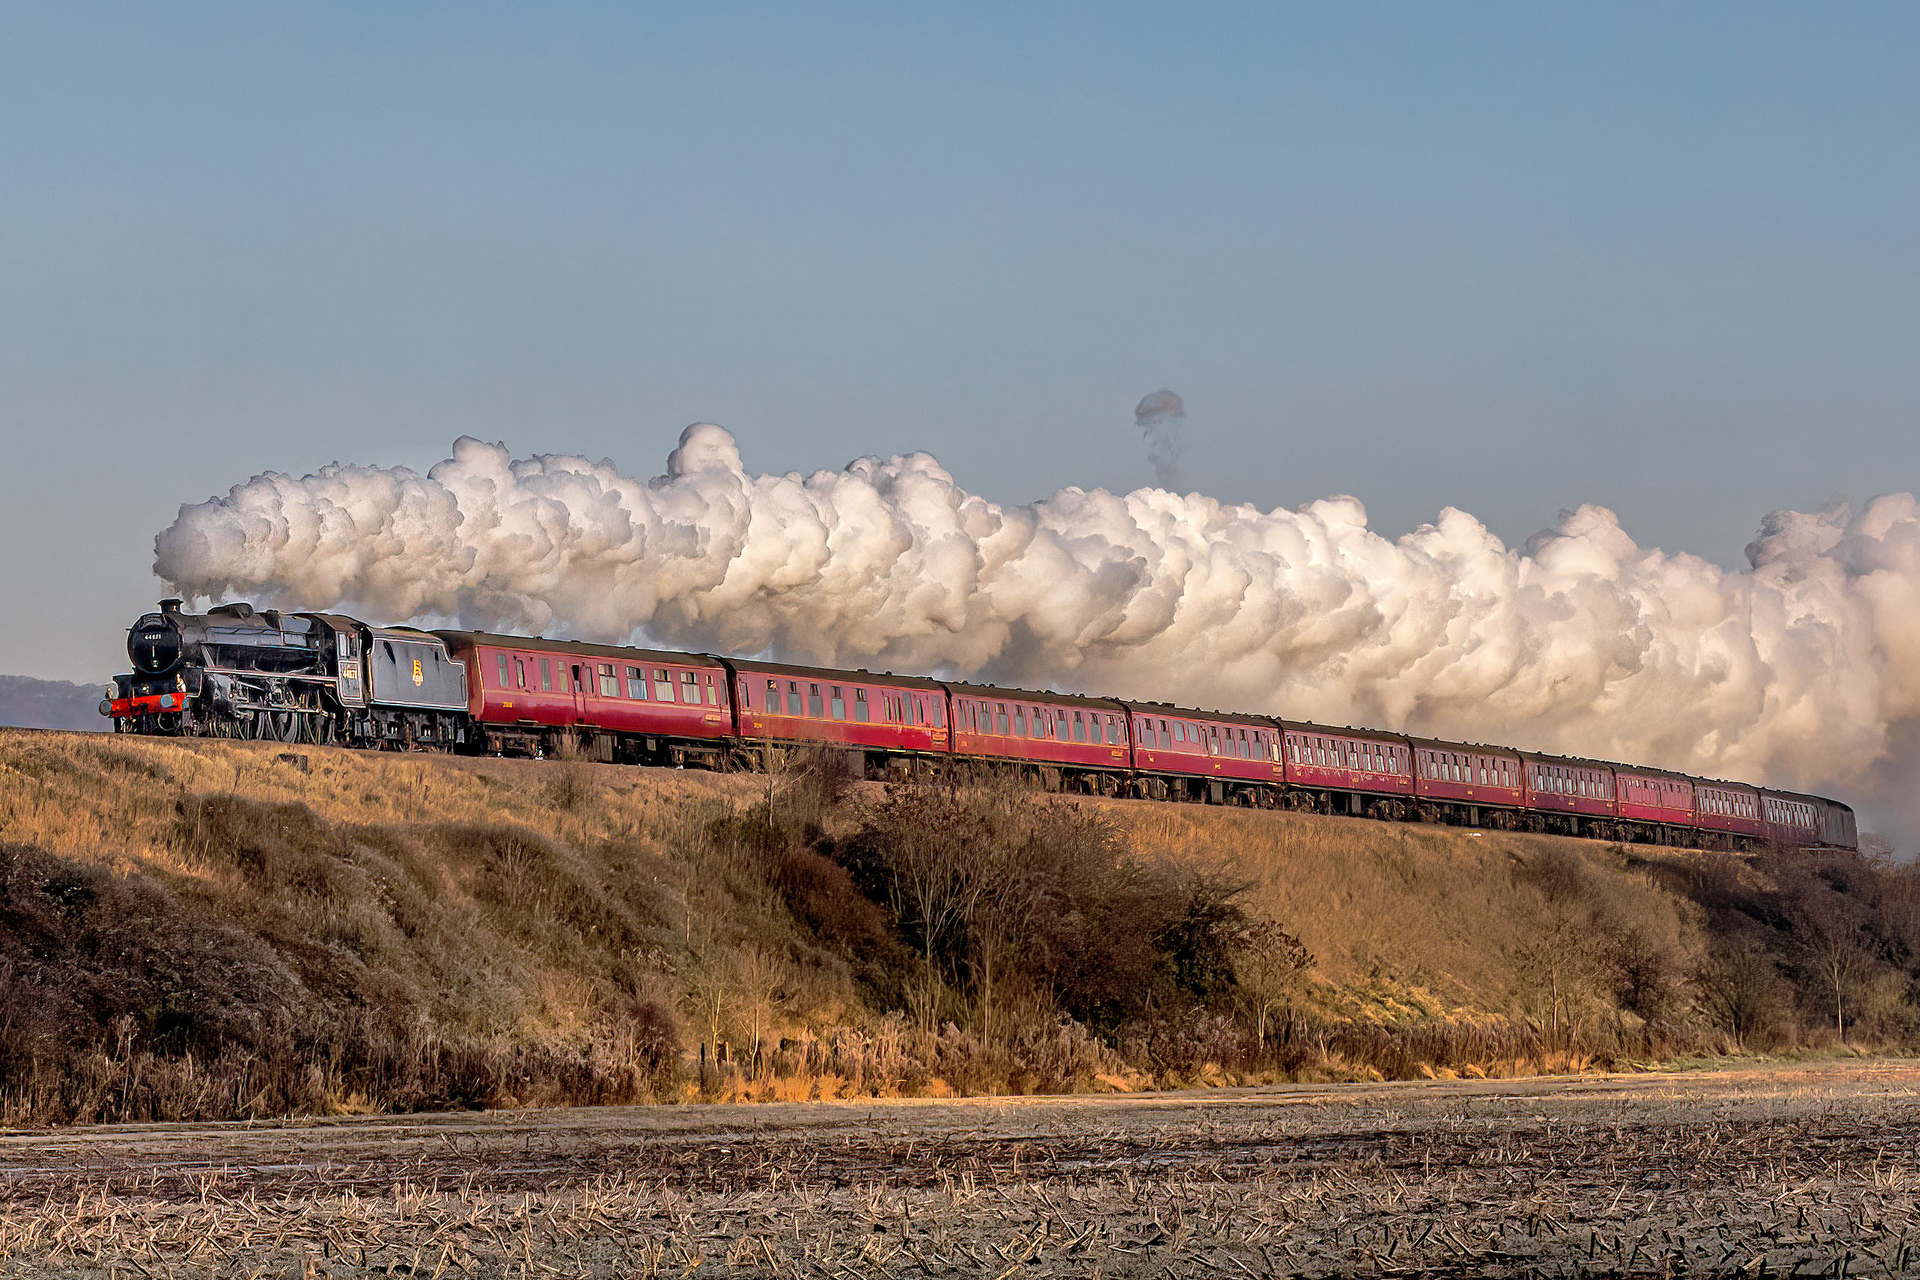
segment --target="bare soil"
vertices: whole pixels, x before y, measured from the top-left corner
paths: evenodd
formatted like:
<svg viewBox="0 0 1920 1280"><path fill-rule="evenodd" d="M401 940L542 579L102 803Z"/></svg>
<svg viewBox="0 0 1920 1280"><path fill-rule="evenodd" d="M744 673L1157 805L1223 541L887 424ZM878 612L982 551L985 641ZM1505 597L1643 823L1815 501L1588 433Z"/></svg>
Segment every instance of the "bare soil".
<svg viewBox="0 0 1920 1280"><path fill-rule="evenodd" d="M778 1276L1757 1275L1899 1275L1920 1273L1920 1062L1847 1061L1626 1076L1279 1087L1175 1094L709 1107L617 1108L189 1125L121 1126L0 1135L0 1270L30 1276Z"/></svg>

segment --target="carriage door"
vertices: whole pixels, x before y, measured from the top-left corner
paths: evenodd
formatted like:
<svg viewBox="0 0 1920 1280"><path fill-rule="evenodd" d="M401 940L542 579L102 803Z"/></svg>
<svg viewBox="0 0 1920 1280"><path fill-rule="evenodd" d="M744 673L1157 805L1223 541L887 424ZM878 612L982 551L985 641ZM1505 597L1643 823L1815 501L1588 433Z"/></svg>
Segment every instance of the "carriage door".
<svg viewBox="0 0 1920 1280"><path fill-rule="evenodd" d="M589 670L579 663L571 663L567 668L570 673L571 689L575 723L586 723L590 721L586 699L586 681L591 678Z"/></svg>

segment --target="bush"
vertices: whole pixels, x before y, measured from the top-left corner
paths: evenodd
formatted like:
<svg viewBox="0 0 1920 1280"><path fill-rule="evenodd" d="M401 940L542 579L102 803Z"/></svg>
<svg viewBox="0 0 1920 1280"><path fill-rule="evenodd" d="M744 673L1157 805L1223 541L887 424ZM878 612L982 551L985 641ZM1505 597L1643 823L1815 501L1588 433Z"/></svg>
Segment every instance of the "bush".
<svg viewBox="0 0 1920 1280"><path fill-rule="evenodd" d="M1234 986L1232 955L1249 922L1237 902L1240 886L1195 870L1137 860L1111 822L1079 806L1003 785L996 787L892 787L837 853L856 886L887 909L903 941L942 983L969 994L989 1019L998 994L1032 988L1077 1021L1109 1029L1150 1009L1223 999Z"/></svg>

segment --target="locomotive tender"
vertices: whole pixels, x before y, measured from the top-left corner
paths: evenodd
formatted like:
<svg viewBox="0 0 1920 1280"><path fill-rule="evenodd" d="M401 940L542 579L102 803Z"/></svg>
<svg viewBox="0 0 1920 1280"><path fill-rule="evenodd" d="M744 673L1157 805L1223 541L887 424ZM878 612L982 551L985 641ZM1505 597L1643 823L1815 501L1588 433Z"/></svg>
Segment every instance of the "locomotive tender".
<svg viewBox="0 0 1920 1280"><path fill-rule="evenodd" d="M1238 713L677 652L469 632L374 626L336 613L279 613L233 602L188 615L177 598L139 619L128 633L132 673L118 677L100 709L122 733L262 739L383 749L542 756L568 744L605 763L751 768L776 749L821 746L846 750L869 777L912 777L952 762L1015 768L1054 788L1096 794L1225 803L1734 850L1765 845L1857 848L1855 814L1836 800L1617 764Z"/></svg>

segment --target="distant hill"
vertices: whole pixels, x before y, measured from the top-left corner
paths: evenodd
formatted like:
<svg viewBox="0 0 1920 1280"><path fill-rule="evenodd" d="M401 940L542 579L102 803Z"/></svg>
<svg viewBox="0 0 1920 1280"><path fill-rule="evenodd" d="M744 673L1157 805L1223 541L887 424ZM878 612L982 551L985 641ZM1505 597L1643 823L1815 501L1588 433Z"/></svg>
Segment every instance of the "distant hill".
<svg viewBox="0 0 1920 1280"><path fill-rule="evenodd" d="M0 674L0 726L104 732L111 728L111 722L98 713L104 685L86 685Z"/></svg>

